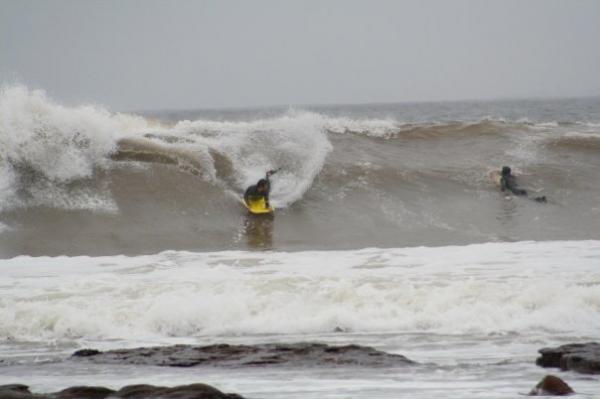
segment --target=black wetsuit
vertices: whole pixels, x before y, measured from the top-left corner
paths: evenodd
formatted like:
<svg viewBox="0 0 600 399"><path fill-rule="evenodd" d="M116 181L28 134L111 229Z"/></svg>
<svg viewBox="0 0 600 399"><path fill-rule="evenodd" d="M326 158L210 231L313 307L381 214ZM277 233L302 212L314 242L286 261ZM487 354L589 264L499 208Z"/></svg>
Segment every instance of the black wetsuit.
<svg viewBox="0 0 600 399"><path fill-rule="evenodd" d="M253 185L248 187L244 195L244 199L247 204L249 200L258 200L264 197L266 206L269 207L269 199L270 183L268 179L266 181L266 190L262 193L258 191L257 185Z"/></svg>
<svg viewBox="0 0 600 399"><path fill-rule="evenodd" d="M501 190L504 191L508 189L509 190L516 195L527 195L527 191L523 189L518 188L518 186L516 182L516 178L513 175L509 174L510 175L505 175L501 177Z"/></svg>

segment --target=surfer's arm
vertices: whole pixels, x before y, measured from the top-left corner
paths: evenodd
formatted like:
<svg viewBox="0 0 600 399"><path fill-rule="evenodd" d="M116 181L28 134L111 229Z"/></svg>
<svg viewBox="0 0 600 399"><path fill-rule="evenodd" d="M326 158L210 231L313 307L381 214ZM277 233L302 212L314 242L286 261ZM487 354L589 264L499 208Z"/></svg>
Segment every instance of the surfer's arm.
<svg viewBox="0 0 600 399"><path fill-rule="evenodd" d="M267 192L265 196L265 200L268 207L269 205L269 195L271 187L271 183L269 177L274 173L275 173L274 171L270 171L266 173L266 182L267 180L266 188Z"/></svg>
<svg viewBox="0 0 600 399"><path fill-rule="evenodd" d="M270 207L269 202L269 195L271 186L270 177L271 175L276 174L279 169L275 170L271 170L266 172L267 189L267 193L264 195L266 207Z"/></svg>
<svg viewBox="0 0 600 399"><path fill-rule="evenodd" d="M278 169L272 170L267 171L266 174L266 180L269 180L270 176L276 173L281 169L279 167Z"/></svg>

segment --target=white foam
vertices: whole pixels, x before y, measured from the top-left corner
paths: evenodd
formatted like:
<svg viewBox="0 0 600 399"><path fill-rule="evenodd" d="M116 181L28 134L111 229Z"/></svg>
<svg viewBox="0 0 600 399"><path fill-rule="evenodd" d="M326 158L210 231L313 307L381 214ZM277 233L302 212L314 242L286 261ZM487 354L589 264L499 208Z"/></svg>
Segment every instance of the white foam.
<svg viewBox="0 0 600 399"><path fill-rule="evenodd" d="M587 121L589 122L577 122L578 125L581 125L592 128L596 128L600 127L600 122L591 122Z"/></svg>
<svg viewBox="0 0 600 399"><path fill-rule="evenodd" d="M242 191L249 185L264 177L264 173L269 169L282 168L273 180L272 201L276 207L284 207L300 199L312 184L314 179L322 169L332 148L326 134L328 132L339 134L351 133L379 137L389 137L398 131L398 123L390 119L355 119L344 117L329 117L318 113L290 110L279 117L240 122L201 120L179 122L166 133L179 137L184 137L194 142L198 151L216 150L232 161L236 182L234 190Z"/></svg>
<svg viewBox="0 0 600 399"><path fill-rule="evenodd" d="M14 173L12 169L8 163L2 159L0 159L0 210L8 208L10 204L14 203L15 199L15 193L14 189L15 185L15 177Z"/></svg>
<svg viewBox="0 0 600 399"><path fill-rule="evenodd" d="M233 169L234 191L243 192L245 188L265 176L265 172L271 169L282 169L273 179L273 188L271 193L272 203L278 207L284 207L301 198L323 167L327 156L332 148L326 135L321 115L312 113L291 111L284 115L274 118L240 122L201 120L179 122L173 128L160 130L160 135L185 139L185 144L172 144L161 142L162 146L190 152L202 166L208 177L216 183L223 183L218 180L217 175L210 152L216 151L227 158Z"/></svg>
<svg viewBox="0 0 600 399"><path fill-rule="evenodd" d="M596 132L584 132L570 131L566 133L565 132L564 137L571 138L592 139L599 139L600 137L600 133Z"/></svg>
<svg viewBox="0 0 600 399"><path fill-rule="evenodd" d="M281 207L286 206L302 197L324 165L327 155L333 149L326 136L322 119L318 114L291 111L283 116L246 122L224 122L205 120L185 121L180 122L169 132L179 137L186 137L196 144L186 144L187 148L196 148L196 150L215 150L224 155L231 161L235 174L235 189L241 192L248 186L263 178L267 170L281 168L280 172L273 178L272 201L275 206Z"/></svg>
<svg viewBox="0 0 600 399"><path fill-rule="evenodd" d="M107 156L114 150L117 138L123 135L149 127L144 118L127 115L113 114L102 108L94 106L65 107L50 100L42 90L30 90L22 86L13 86L0 89L0 160L3 164L0 174L0 182L5 190L3 196L13 196L18 178L16 168L25 169L30 173L36 173L48 181L58 184L63 184L79 179L91 177L95 168L108 166ZM1 205L9 205L5 199ZM36 198L43 202L44 196Z"/></svg>
<svg viewBox="0 0 600 399"><path fill-rule="evenodd" d="M390 118L384 119L354 119L346 117L330 117L328 118L324 118L324 125L327 130L331 132L341 134L348 133L361 134L373 137L378 137L387 138L393 135L399 131L400 124L396 121Z"/></svg>
<svg viewBox="0 0 600 399"><path fill-rule="evenodd" d="M170 251L151 256L77 257L41 258L21 257L1 261L0 336L10 336L17 340L109 339L137 340L224 334L313 333L330 332L337 326L359 332L399 332L474 333L490 334L514 332L531 336L562 332L583 335L594 335L600 328L600 241L497 243L435 248L371 249L352 251L315 251L291 253L237 252L196 253Z"/></svg>
<svg viewBox="0 0 600 399"><path fill-rule="evenodd" d="M559 127L559 123L556 121L550 121L548 122L539 122L534 124L534 127L545 128L554 128Z"/></svg>

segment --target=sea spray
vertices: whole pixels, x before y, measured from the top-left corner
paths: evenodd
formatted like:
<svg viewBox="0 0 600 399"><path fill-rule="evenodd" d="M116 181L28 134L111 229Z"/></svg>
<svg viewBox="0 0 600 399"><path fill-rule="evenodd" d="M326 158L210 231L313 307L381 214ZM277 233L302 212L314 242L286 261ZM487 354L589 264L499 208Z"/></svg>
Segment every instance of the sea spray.
<svg viewBox="0 0 600 399"><path fill-rule="evenodd" d="M112 114L102 108L94 106L64 107L50 100L42 90L29 90L22 86L5 87L0 90L0 161L2 165L0 180L4 186L3 197L13 197L18 194L21 202L4 200L1 205L18 205L22 206L42 204L53 206L55 196L47 195L47 190L39 189L48 186L64 191L60 198L68 197L68 184L79 180L92 178L96 168L108 168L108 156L115 148L117 138L127 133L147 128L147 124L143 118L128 115Z"/></svg>

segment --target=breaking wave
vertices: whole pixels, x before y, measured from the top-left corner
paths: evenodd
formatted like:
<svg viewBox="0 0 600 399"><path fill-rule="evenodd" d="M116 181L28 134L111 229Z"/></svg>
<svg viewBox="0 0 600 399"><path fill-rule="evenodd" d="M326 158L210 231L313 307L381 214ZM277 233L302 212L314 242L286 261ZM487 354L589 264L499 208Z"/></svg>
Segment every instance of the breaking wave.
<svg viewBox="0 0 600 399"><path fill-rule="evenodd" d="M194 173L213 183L238 192L259 178L267 169L282 168L272 195L277 206L285 206L301 198L323 166L331 146L322 128L321 120L309 112L250 122L181 121L170 128L134 115L111 113L98 106L65 107L52 101L41 91L31 91L23 87L9 87L0 91L0 184L2 188L2 209L21 206L44 206L62 207L68 202L77 208L92 208L106 201L97 182L89 182L97 177L99 171L110 169L114 164L111 160L127 160L175 164L185 171ZM84 194L76 195L82 184L86 186ZM81 201L73 200L81 196Z"/></svg>
<svg viewBox="0 0 600 399"><path fill-rule="evenodd" d="M600 151L600 134L596 133L570 132L560 137L554 138L548 141L548 146L553 147L571 149L581 151L591 151L593 152Z"/></svg>
<svg viewBox="0 0 600 399"><path fill-rule="evenodd" d="M112 114L102 108L94 106L66 107L55 103L48 98L42 90L31 91L24 87L19 86L1 89L0 95L0 184L3 188L0 209L17 206L40 205L59 206L71 196L71 184L93 178L95 171L110 166L106 155L115 150L117 141L120 136L147 128L148 124L143 118L124 114Z"/></svg>
<svg viewBox="0 0 600 399"><path fill-rule="evenodd" d="M425 105L406 113L399 105L394 113L383 107L261 111L190 111L174 118L114 113L95 105L68 107L54 102L41 91L14 86L0 89L0 221L1 225L0 257L24 254L139 254L171 249L277 248L281 249L352 248L376 245L384 246L463 243L501 240L598 238L598 212L597 160L598 130L594 114L582 114L578 120L564 120L558 108L551 120L502 117L502 111L470 114L458 105L450 116L454 105ZM246 187L261 178L268 169L279 169L273 180L271 202L278 210L276 235L272 227L259 229L246 220L239 199ZM531 193L549 198L546 208L522 199L508 203L488 176L506 164L519 176L519 183ZM260 245L247 233L259 231Z"/></svg>
<svg viewBox="0 0 600 399"><path fill-rule="evenodd" d="M118 339L137 341L209 335L329 333L338 328L351 332L428 332L444 334L523 334L530 338L540 334L594 335L600 327L600 276L596 267L600 258L599 241L567 241L563 242L504 243L432 248L369 249L354 251L315 251L291 253L229 252L196 253L171 251L151 256L78 257L40 258L21 257L0 262L3 272L0 282L5 287L0 303L0 337L22 341Z"/></svg>

